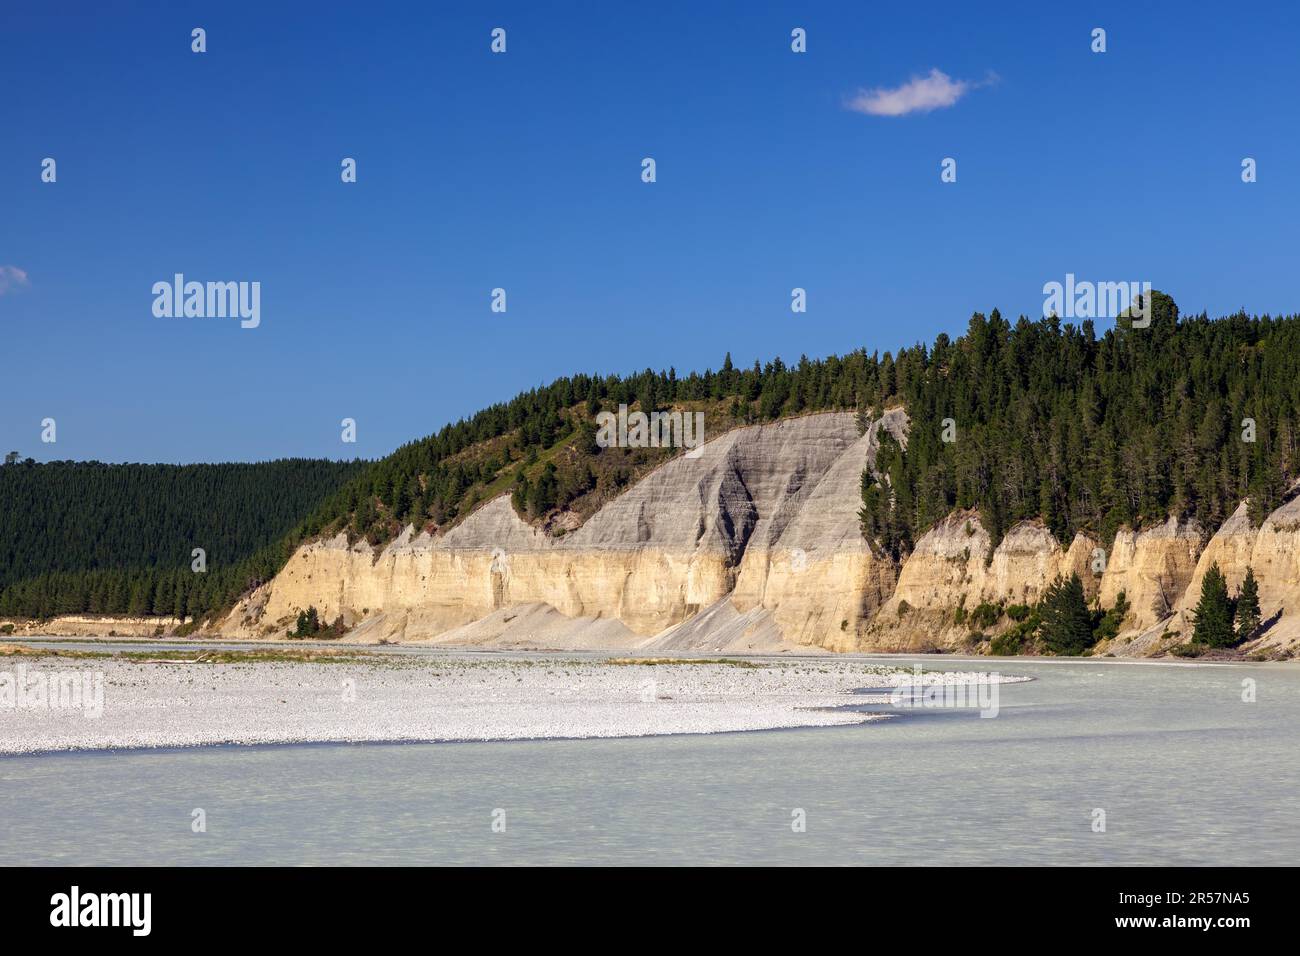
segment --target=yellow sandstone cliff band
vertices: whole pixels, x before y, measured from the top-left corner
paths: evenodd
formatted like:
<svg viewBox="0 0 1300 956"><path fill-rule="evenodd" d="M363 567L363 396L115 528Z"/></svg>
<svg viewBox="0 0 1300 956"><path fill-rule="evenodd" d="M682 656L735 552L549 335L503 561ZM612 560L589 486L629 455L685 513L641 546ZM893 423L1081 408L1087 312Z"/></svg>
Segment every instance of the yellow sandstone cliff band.
<svg viewBox="0 0 1300 956"><path fill-rule="evenodd" d="M661 466L564 538L551 538L519 519L506 496L490 501L441 538L407 531L381 551L340 537L302 545L278 576L239 605L219 630L244 636L282 635L280 625L310 604L328 621L342 616L358 640L429 640L486 620L481 633L527 640L508 626L525 608L530 625L542 621L536 609L586 623L602 622L593 641L598 646L755 649L906 650L933 644L956 648L967 630L953 623L953 610L989 602L1034 604L1056 576L1079 572L1090 595L1109 608L1123 591L1132 608L1112 652L1143 655L1191 634L1187 614L1208 564L1217 559L1233 587L1251 563L1260 582L1265 620L1285 605L1300 606L1300 504L1285 504L1258 529L1251 529L1243 508L1210 540L1198 526L1174 521L1138 532L1121 530L1100 565L1097 541L1081 533L1065 549L1036 521L1015 525L989 556L990 538L975 513L954 513L922 536L900 570L872 549L859 532L860 473L873 465L882 428L905 445L908 422L903 410L894 408L860 437L850 413L824 413L732 430ZM1283 646L1297 636L1284 615L1265 640ZM726 631L728 644L713 640L710 631Z"/></svg>

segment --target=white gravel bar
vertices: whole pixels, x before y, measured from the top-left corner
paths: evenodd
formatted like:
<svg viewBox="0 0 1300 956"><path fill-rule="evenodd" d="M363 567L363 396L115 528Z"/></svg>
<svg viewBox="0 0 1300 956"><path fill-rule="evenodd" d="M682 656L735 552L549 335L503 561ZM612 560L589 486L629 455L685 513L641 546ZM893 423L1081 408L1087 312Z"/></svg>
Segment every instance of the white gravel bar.
<svg viewBox="0 0 1300 956"><path fill-rule="evenodd" d="M375 655L364 659L327 662L147 663L120 658L0 657L0 754L92 749L319 742L470 741L554 738L601 738L848 725L883 718L879 715L829 708L888 701L888 694L865 696L854 689L894 687L914 682L913 671L902 666L819 659L709 663L618 663L600 659ZM55 688L54 674L76 679L83 695L77 704L65 679L58 707L33 699L32 687ZM925 675L925 683L952 685L977 681L975 673L938 672ZM96 713L96 683L102 690L102 712Z"/></svg>

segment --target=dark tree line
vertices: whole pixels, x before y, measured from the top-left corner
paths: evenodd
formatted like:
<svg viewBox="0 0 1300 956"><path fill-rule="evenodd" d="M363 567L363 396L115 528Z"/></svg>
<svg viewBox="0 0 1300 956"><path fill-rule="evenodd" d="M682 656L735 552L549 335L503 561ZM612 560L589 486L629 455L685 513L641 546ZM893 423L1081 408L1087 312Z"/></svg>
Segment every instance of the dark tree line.
<svg viewBox="0 0 1300 956"><path fill-rule="evenodd" d="M401 448L363 473L331 507L321 509L309 522L321 530L346 517L353 531L380 543L405 523L441 525L453 521L480 500L472 494L493 482L504 468L514 480L501 490L513 491L520 513L536 514L565 500L565 478L544 472L527 482L512 467L519 461L530 461L560 441L576 443L583 453L595 457L593 418L602 410L614 411L621 404L652 412L676 403L731 400L733 417L744 422L765 421L806 411L855 408L866 382L877 378L879 359L860 350L847 356L814 361L804 357L793 367L778 359L743 370L735 367L728 354L721 369L679 377L674 369L656 372L649 369L627 376L575 375L523 393ZM472 458L466 451L511 435L510 449ZM580 490L589 478L583 473L569 481Z"/></svg>
<svg viewBox="0 0 1300 956"><path fill-rule="evenodd" d="M1196 519L1212 531L1248 496L1256 525L1281 502L1288 480L1297 474L1300 409L1300 319L1236 315L1213 321L1204 315L1180 318L1173 300L1156 292L1149 328L1113 327L1099 337L1091 320L1075 325L1054 318L1008 322L997 312L973 315L964 336L881 354L862 351L789 365L778 359L741 370L727 357L721 369L685 376L648 370L627 377L578 375L535 389L404 447L357 478L341 501L312 519L322 528L349 515L354 529L381 541L406 522L453 521L504 468L566 440L589 444L582 431L598 411L627 404L650 410L691 401L728 402L734 422L759 422L810 411L857 409L862 426L893 404L905 405L912 423L906 451L886 436L878 463L886 481L863 476L863 531L900 559L932 524L955 509L977 509L996 544L1011 524L1040 516L1063 543L1084 529L1109 545L1118 529L1165 521L1170 514ZM512 484L517 509L532 516L564 498L545 474ZM467 462L465 449L510 434L518 436L512 453Z"/></svg>
<svg viewBox="0 0 1300 956"><path fill-rule="evenodd" d="M326 497L364 469L365 463L291 459L254 464L147 465L92 462L14 462L0 467L0 614L37 617L80 612L173 615L195 615L221 605L251 582L276 572L285 537ZM195 547L204 550L205 574L193 571Z"/></svg>
<svg viewBox="0 0 1300 956"><path fill-rule="evenodd" d="M921 533L954 509L977 509L996 544L1014 522L1040 517L1063 543L1080 531L1095 533L1108 547L1118 529L1165 521L1171 514L1195 519L1211 532L1249 495L1251 518L1257 526L1281 502L1289 480L1297 475L1297 423L1300 419L1300 318L1252 318L1240 314L1212 322L1205 316L1180 319L1172 299L1155 292L1150 328L1113 328L1098 338L1091 322L1064 326L1056 318L1009 323L996 312L972 317L966 335L953 341L941 334L930 350L921 345L880 361L878 382L868 383L862 398L873 406L902 401L912 421L905 454L887 440L879 460L884 483L863 477L863 531L897 556L907 552Z"/></svg>

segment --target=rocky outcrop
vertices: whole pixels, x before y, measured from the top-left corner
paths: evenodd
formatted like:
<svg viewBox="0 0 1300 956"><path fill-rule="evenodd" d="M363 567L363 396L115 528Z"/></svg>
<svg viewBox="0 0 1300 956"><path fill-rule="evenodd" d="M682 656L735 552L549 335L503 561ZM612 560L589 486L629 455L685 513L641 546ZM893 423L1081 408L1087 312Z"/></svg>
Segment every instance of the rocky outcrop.
<svg viewBox="0 0 1300 956"><path fill-rule="evenodd" d="M313 604L328 622L341 616L358 640L423 640L525 647L594 647L765 651L816 648L838 651L956 648L967 638L970 626L957 624L959 607L971 612L981 603L1033 605L1056 577L1079 573L1089 598L1113 608L1122 592L1131 606L1119 637L1102 650L1119 654L1154 654L1191 635L1190 616L1205 572L1216 560L1235 589L1250 565L1259 579L1265 619L1275 618L1256 645L1300 649L1300 615L1282 614L1300 593L1300 498L1292 498L1258 529L1251 529L1244 504L1210 540L1197 524L1173 519L1155 527L1119 531L1108 553L1084 533L1064 547L1039 521L1020 522L994 546L976 512L955 512L922 535L900 568L861 537L858 518L862 470L873 468L882 429L906 445L907 416L894 408L860 437L849 413L820 414L733 430L659 467L581 525L556 538L519 519L506 496L490 501L440 538L408 531L380 551L342 536L301 546L278 576L239 605L219 630L243 636L281 635L299 610Z"/></svg>
<svg viewBox="0 0 1300 956"><path fill-rule="evenodd" d="M429 639L515 605L544 604L573 619L616 619L635 635L655 636L729 597L740 614L762 607L792 643L851 649L857 628L892 590L893 568L889 560L876 556L857 530L858 487L864 464L872 460L881 427L905 440L906 417L896 409L859 437L851 414L821 414L733 430L661 466L564 538L553 538L523 523L504 496L489 502L441 538L407 532L378 553L363 542L350 545L343 536L302 546L278 576L239 606L221 629L246 634L275 633L301 609L313 605L327 621L368 622L364 632L375 639Z"/></svg>
<svg viewBox="0 0 1300 956"><path fill-rule="evenodd" d="M93 615L81 614L59 616L46 620L35 620L0 618L0 641L6 636L30 638L44 636L75 637L106 637L110 636L131 638L173 636L186 622L174 617Z"/></svg>
<svg viewBox="0 0 1300 956"><path fill-rule="evenodd" d="M1056 577L1078 572L1088 587L1095 591L1095 579L1089 565L1096 542L1079 534L1067 550L1038 522L1022 522L1011 528L989 556L991 541L976 512L958 512L943 520L919 538L912 553L904 563L890 604L895 610L905 602L908 609L950 610L963 606L970 609L982 602L1033 605Z"/></svg>
<svg viewBox="0 0 1300 956"><path fill-rule="evenodd" d="M1185 592L1194 574L1205 537L1203 529L1193 522L1180 522L1171 517L1164 524L1138 532L1123 529L1117 533L1106 562L1099 598L1104 607L1113 607L1122 591L1131 607L1125 628L1140 631L1154 626L1167 617Z"/></svg>
<svg viewBox="0 0 1300 956"><path fill-rule="evenodd" d="M1260 646L1283 647L1296 651L1300 642L1300 491L1293 490L1291 499L1269 515L1258 531L1248 561L1259 583L1262 618L1267 628L1259 641ZM1234 591L1246 572L1238 560L1226 564L1221 561L1221 568L1228 577L1229 585ZM1199 581L1188 589L1188 598L1199 594Z"/></svg>
<svg viewBox="0 0 1300 956"><path fill-rule="evenodd" d="M1057 577L1078 573L1090 597L1097 591L1097 578L1091 568L1096 541L1080 534L1065 549L1040 522L1023 522L1012 527L990 554L992 540L975 511L953 513L920 537L900 570L896 589L868 629L864 645L878 650L912 650L933 646L953 647L964 639L969 629L954 622L958 607L970 612L983 603L1010 605L1034 605Z"/></svg>
<svg viewBox="0 0 1300 956"><path fill-rule="evenodd" d="M896 583L893 562L875 552L861 534L859 518L861 478L865 465L874 471L880 431L887 430L906 445L906 417L896 409L871 424L866 433L837 458L816 481L799 508L788 510L788 520L754 536L739 566L731 603L742 613L758 606L770 612L778 631L790 642L847 651L857 648L857 635L891 594Z"/></svg>
<svg viewBox="0 0 1300 956"><path fill-rule="evenodd" d="M1258 584L1263 625L1260 635L1247 646L1247 650L1283 649L1300 650L1300 580L1300 488L1295 488L1286 502L1267 517L1259 528L1252 527L1248 514L1248 503L1244 501L1211 538L1201 552L1185 588L1170 613L1143 630L1130 641L1130 652L1148 653L1172 642L1184 643L1191 637L1195 624L1193 611L1199 600L1205 575L1216 563L1224 575L1230 593L1235 594L1243 582L1248 568L1252 568Z"/></svg>

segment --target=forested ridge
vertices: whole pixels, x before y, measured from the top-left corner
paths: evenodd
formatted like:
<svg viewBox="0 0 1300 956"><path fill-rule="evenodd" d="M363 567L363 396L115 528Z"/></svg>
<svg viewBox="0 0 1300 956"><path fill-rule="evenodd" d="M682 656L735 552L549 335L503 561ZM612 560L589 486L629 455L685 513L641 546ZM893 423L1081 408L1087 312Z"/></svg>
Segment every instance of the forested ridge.
<svg viewBox="0 0 1300 956"><path fill-rule="evenodd" d="M533 491L548 469L547 451L566 444L583 452L577 467L628 452L592 446L593 416L623 403L645 410L708 403L710 436L728 427L821 410L857 410L862 428L886 407L903 404L911 421L906 454L886 434L878 461L884 483L863 476L863 532L897 557L905 555L921 533L954 509L977 509L995 542L1019 519L1041 518L1063 543L1085 529L1109 543L1120 526L1139 527L1175 516L1195 519L1211 532L1249 495L1256 524L1279 503L1297 468L1297 423L1300 410L1300 318L1180 316L1172 298L1153 294L1150 327L1133 329L1126 318L1099 336L1093 322L1065 323L1055 317L1010 323L997 312L972 315L965 334L882 354L863 351L788 366L779 360L738 370L728 355L720 370L685 376L648 370L628 378L576 376L524 394L399 450L370 469L310 523L309 532L344 527L380 544L408 523L436 526L453 520L493 485ZM516 509L533 520L566 506L566 491L582 484L554 468L555 489L541 502L516 493ZM511 435L489 461L467 466L463 451Z"/></svg>
<svg viewBox="0 0 1300 956"><path fill-rule="evenodd" d="M901 399L913 421L905 455L889 440L879 460L885 483L864 479L863 530L895 554L906 553L918 535L955 508L976 508L996 543L1015 521L1040 517L1064 544L1080 529L1097 534L1108 547L1119 527L1140 527L1176 517L1194 519L1211 534L1248 495L1254 525L1278 505L1297 470L1297 424L1300 413L1300 318L1180 318L1173 300L1154 292L1150 328L1112 328L1098 338L1090 321L1075 327L1053 318L1009 324L997 314L973 316L966 335L953 342L941 334L932 348L904 349L893 363L882 363L879 386L865 394L867 401ZM944 442L944 418L951 418L956 441Z"/></svg>
<svg viewBox="0 0 1300 956"><path fill-rule="evenodd" d="M235 570L266 573L285 537L315 506L365 468L365 462L289 459L253 464L107 464L99 462L13 462L0 467L0 614L44 617L59 613L195 614L213 607L248 582L236 579ZM193 549L203 549L207 572L193 572ZM268 548L270 552L253 565L249 559Z"/></svg>
<svg viewBox="0 0 1300 956"><path fill-rule="evenodd" d="M595 441L595 415L623 404L645 411L672 407L705 410L709 437L735 425L824 410L854 410L863 429L888 406L905 405L911 422L906 453L886 436L877 462L885 480L863 475L862 533L900 561L929 526L955 509L976 509L995 542L1018 520L1040 518L1065 543L1079 530L1097 534L1107 546L1120 526L1137 528L1175 516L1195 519L1210 533L1249 495L1256 524L1278 504L1297 469L1297 414L1300 410L1300 317L1180 317L1172 299L1154 292L1150 327L1130 329L1127 318L1098 336L1093 322L1066 323L1056 318L1008 322L996 311L972 316L964 335L884 353L864 351L788 365L779 360L737 369L728 354L720 370L677 376L676 371L566 377L490 407L361 468L346 484L302 504L290 532L232 566L209 563L209 582L188 597L187 612L200 615L230 603L248 586L271 577L301 540L342 531L382 545L409 523L437 534L483 502L508 490L521 517L561 534L550 522L563 513L587 514L674 452L667 449L600 448ZM0 613L50 614L79 601L64 582L51 579L18 601L14 586L0 595ZM167 542L171 559L189 575L189 541ZM104 611L122 611L119 593Z"/></svg>

